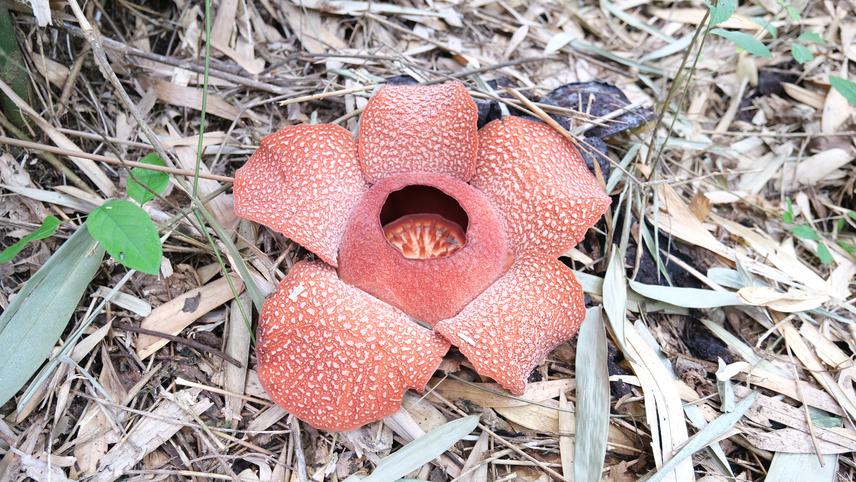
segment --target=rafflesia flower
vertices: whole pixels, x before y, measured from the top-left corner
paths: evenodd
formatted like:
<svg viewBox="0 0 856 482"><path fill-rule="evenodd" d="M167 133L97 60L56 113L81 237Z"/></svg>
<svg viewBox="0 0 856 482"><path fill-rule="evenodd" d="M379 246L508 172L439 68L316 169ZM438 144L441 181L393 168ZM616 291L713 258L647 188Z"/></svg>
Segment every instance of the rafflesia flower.
<svg viewBox="0 0 856 482"><path fill-rule="evenodd" d="M331 124L289 126L263 139L260 147L236 175L234 186L236 214L278 231L315 254L321 260L297 262L264 305L259 325L257 350L260 378L271 398L299 418L322 430L350 430L398 410L405 389L423 389L452 343L481 375L493 379L514 394L523 394L528 374L553 348L574 336L584 316L583 294L571 271L557 258L577 243L611 203L571 143L548 125L512 116L492 122L477 130L477 108L462 83L452 82L438 85L384 86L369 100L361 119L356 142L349 131Z"/></svg>

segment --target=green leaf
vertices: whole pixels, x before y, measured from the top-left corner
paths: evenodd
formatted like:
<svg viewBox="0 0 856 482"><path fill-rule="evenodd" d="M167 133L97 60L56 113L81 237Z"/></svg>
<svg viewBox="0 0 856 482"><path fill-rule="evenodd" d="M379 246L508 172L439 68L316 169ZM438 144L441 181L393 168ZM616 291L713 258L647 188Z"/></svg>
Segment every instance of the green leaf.
<svg viewBox="0 0 856 482"><path fill-rule="evenodd" d="M737 0L717 0L715 5L712 5L709 1L705 0L705 3L710 10L709 25L714 26L728 20L733 14L737 7Z"/></svg>
<svg viewBox="0 0 856 482"><path fill-rule="evenodd" d="M801 239L809 240L814 241L819 241L820 237L813 227L808 225L804 224L803 225L793 226L792 231L793 235Z"/></svg>
<svg viewBox="0 0 856 482"><path fill-rule="evenodd" d="M155 198L155 195L150 192L142 186L146 186L155 193L160 194L166 189L169 179L168 173L137 167L130 170L134 177L129 177L127 187L128 196L135 200L141 205ZM140 162L163 167L167 165L156 153L150 153L141 159Z"/></svg>
<svg viewBox="0 0 856 482"><path fill-rule="evenodd" d="M851 105L856 105L856 83L840 77L831 75L829 78L830 83Z"/></svg>
<svg viewBox="0 0 856 482"><path fill-rule="evenodd" d="M596 307L588 310L579 332L578 347L586 347L576 350L576 393L577 397L574 466L574 481L579 482L600 482L607 448L610 408L609 375L607 365L607 342L600 308Z"/></svg>
<svg viewBox="0 0 856 482"><path fill-rule="evenodd" d="M827 45L823 38L819 33L813 32L803 32L798 38L801 42L814 43L822 45Z"/></svg>
<svg viewBox="0 0 856 482"><path fill-rule="evenodd" d="M91 235L102 244L110 255L120 263L130 268L146 273L156 275L159 271L162 254L162 249L156 227L145 211L140 207L127 200L109 200L90 213L86 225Z"/></svg>
<svg viewBox="0 0 856 482"><path fill-rule="evenodd" d="M818 245L816 254L819 259L823 265L828 265L833 264L834 260L828 248L824 243L820 242Z"/></svg>
<svg viewBox="0 0 856 482"><path fill-rule="evenodd" d="M16 94L28 102L30 98L28 75L22 53L17 41L16 30L8 12L8 8L5 3L0 8L0 78L9 85ZM21 112L14 102L4 94L0 92L0 108L11 122L20 127L25 126L24 118Z"/></svg>
<svg viewBox="0 0 856 482"><path fill-rule="evenodd" d="M792 56L797 63L802 64L812 60L814 57L810 49L807 47L797 42L791 42L791 50Z"/></svg>
<svg viewBox="0 0 856 482"><path fill-rule="evenodd" d="M60 224L59 219L52 215L46 217L40 227L13 244L9 246L0 253L0 263L4 263L10 261L30 242L47 238L51 236L57 229Z"/></svg>
<svg viewBox="0 0 856 482"><path fill-rule="evenodd" d="M856 221L856 211L851 210L847 212L848 217L849 217L854 221Z"/></svg>
<svg viewBox="0 0 856 482"><path fill-rule="evenodd" d="M734 31L730 31L719 28L711 30L711 33L725 38L744 50L754 55L768 58L772 57L772 53L761 41L750 35L745 33Z"/></svg>
<svg viewBox="0 0 856 482"><path fill-rule="evenodd" d="M788 15L791 19L792 21L797 22L801 20L801 15L798 9L788 4L785 8Z"/></svg>
<svg viewBox="0 0 856 482"><path fill-rule="evenodd" d="M82 226L73 234L21 288L0 317L0 398L0 407L13 397L47 358L69 321L86 289L100 266L104 251Z"/></svg>
<svg viewBox="0 0 856 482"><path fill-rule="evenodd" d="M838 245L852 256L856 256L856 244L844 242L845 241L838 241L837 243Z"/></svg>
<svg viewBox="0 0 856 482"><path fill-rule="evenodd" d="M792 200L788 197L786 199L786 203L787 209L782 213L783 222L787 224L793 224L794 220Z"/></svg>
<svg viewBox="0 0 856 482"><path fill-rule="evenodd" d="M344 482L354 482L358 480L365 482L381 482L394 481L429 462L442 454L451 446L474 430L478 424L478 416L470 415L447 423L416 439L382 460L371 475L362 479L352 476L347 478Z"/></svg>
<svg viewBox="0 0 856 482"><path fill-rule="evenodd" d="M749 19L754 23L760 26L766 30L773 38L777 38L778 31L776 27L765 19L761 17L753 17Z"/></svg>

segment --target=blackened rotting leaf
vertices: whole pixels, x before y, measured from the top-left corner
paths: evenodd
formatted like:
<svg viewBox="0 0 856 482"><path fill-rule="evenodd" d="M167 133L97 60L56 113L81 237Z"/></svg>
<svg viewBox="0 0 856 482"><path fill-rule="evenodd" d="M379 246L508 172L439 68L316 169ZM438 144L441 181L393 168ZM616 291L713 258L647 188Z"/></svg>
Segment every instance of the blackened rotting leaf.
<svg viewBox="0 0 856 482"><path fill-rule="evenodd" d="M391 77L386 79L386 83L389 85L412 85L417 84L420 82L411 76L406 74L404 75L399 75Z"/></svg>
<svg viewBox="0 0 856 482"><path fill-rule="evenodd" d="M692 355L700 359L715 363L719 358L723 359L726 363L731 363L733 359L726 345L697 320L689 320L685 325L683 341Z"/></svg>
<svg viewBox="0 0 856 482"><path fill-rule="evenodd" d="M594 173L594 162L597 162L604 177L607 178L611 171L611 164L610 160L606 155L608 148L603 139L596 137L584 137L581 142L581 145L579 150L585 161L588 168Z"/></svg>
<svg viewBox="0 0 856 482"><path fill-rule="evenodd" d="M196 311L199 306L201 299L201 293L195 294L195 296L187 298L184 301L182 311L186 313L192 313Z"/></svg>
<svg viewBox="0 0 856 482"><path fill-rule="evenodd" d="M498 101L491 99L483 99L473 98L478 108L478 128L480 129L485 125L490 122L501 118L502 114ZM509 79L505 77L488 81L487 84L492 89L501 97L510 99L510 95L504 93L505 88L514 86L513 82ZM517 109L511 105L507 105L510 114L520 117L536 120L524 112Z"/></svg>
<svg viewBox="0 0 856 482"><path fill-rule="evenodd" d="M543 97L539 102L587 113L595 117L600 117L628 106L630 102L626 95L617 87L608 83L596 81L569 83L555 89ZM600 126L593 127L586 132L587 137L604 138L634 128L654 118L654 112L649 108L639 107L624 113ZM564 121L567 126L567 119L557 119L560 123Z"/></svg>
<svg viewBox="0 0 856 482"><path fill-rule="evenodd" d="M623 355L613 344L611 340L609 340L607 345L608 351L607 360L608 372L610 376L617 375L626 375L630 374L629 371L620 366L620 364L624 359ZM616 381L610 381L610 385L611 395L615 398L620 398L630 393L632 388L624 381L618 380Z"/></svg>

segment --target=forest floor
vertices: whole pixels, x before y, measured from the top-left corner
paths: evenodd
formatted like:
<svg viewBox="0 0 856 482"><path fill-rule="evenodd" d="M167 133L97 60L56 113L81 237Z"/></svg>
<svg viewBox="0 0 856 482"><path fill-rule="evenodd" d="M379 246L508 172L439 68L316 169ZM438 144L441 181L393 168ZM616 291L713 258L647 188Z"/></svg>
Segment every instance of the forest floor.
<svg viewBox="0 0 856 482"><path fill-rule="evenodd" d="M856 3L848 1L753 0L731 10L735 1L721 0L711 12L703 1L528 2L517 0L370 2L329 0L221 0L210 6L210 34L205 28L206 3L184 0L60 2L0 0L0 77L4 103L0 128L0 248L23 246L0 255L0 480L155 480L334 481L372 473L381 462L397 477L431 481L664 480L828 482L854 480L856 440L856 311L853 288L856 269ZM312 255L280 234L234 216L231 180L263 137L286 125L329 121L355 132L366 101L379 86L391 81L464 81L488 121L502 103L514 114L538 117L577 137L614 202L603 220L561 260L574 269L592 308L586 321L605 328L580 334L603 346L578 367L577 338L560 346L535 370L524 396L512 398L455 354L421 394L409 392L397 414L349 433L327 433L300 422L272 402L260 385L249 321L259 318L252 302L271 292L293 264ZM85 225L108 199L147 196L142 220L127 232L131 242L152 219L162 239L163 258L138 260L103 255L123 239L91 240ZM445 424L472 414L481 416L472 433ZM168 176L131 166L161 158ZM609 385L609 410L587 403ZM156 193L140 192L129 172L144 180Z"/></svg>

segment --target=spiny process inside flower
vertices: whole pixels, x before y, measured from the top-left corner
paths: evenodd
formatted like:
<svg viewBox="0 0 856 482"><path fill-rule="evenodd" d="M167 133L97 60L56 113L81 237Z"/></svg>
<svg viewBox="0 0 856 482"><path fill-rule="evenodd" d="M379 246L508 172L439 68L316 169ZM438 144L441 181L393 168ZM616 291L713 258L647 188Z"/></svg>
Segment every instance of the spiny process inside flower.
<svg viewBox="0 0 856 482"><path fill-rule="evenodd" d="M464 244L466 240L464 231L455 223L435 214L414 214L405 216L384 226L384 233L388 241L400 251L405 258L412 259L428 259L448 256L458 251Z"/></svg>
<svg viewBox="0 0 856 482"><path fill-rule="evenodd" d="M388 242L400 251L406 259L429 259L449 256L461 249L466 242L467 214L455 199L440 190L430 186L412 185L389 194L383 207L379 219Z"/></svg>

